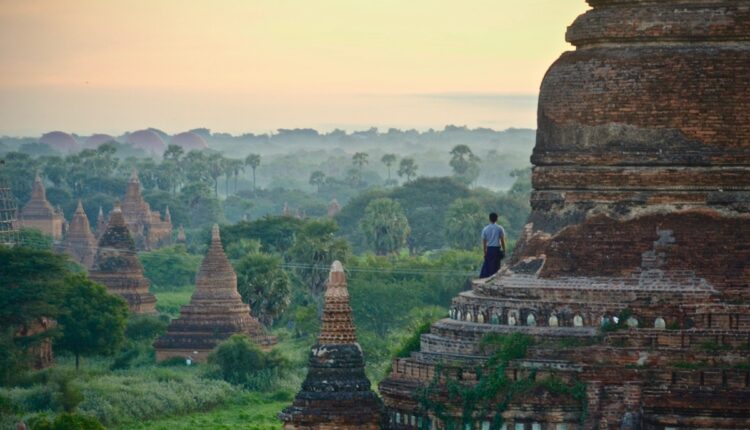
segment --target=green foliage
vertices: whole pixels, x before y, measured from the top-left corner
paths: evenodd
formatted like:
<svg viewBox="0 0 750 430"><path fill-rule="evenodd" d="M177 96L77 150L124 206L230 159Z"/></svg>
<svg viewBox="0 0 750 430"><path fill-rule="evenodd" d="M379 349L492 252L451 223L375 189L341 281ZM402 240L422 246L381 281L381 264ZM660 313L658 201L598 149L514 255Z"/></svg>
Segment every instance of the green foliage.
<svg viewBox="0 0 750 430"><path fill-rule="evenodd" d="M445 384L441 386L442 368L438 368L432 382L426 387L419 390L417 394L421 405L424 409L433 411L438 418L447 420L446 406L438 400L438 392L445 391L450 402L460 401L463 406L462 420L465 425L472 422L476 411L485 416L494 413L494 418L490 428L494 430L500 429L502 423L502 414L515 397L529 391L532 387L533 375L513 382L505 376L507 366L511 360L523 358L526 354L528 347L533 344L533 338L517 332L507 336L493 333L484 336L480 344L482 348L494 351L484 368L476 368L477 378L476 382L467 384L460 381L460 371L457 378L447 377Z"/></svg>
<svg viewBox="0 0 750 430"><path fill-rule="evenodd" d="M320 295L323 291L330 267L333 262L338 260L346 264L350 250L347 242L335 236L339 226L333 221L328 219L314 220L305 222L295 238L295 242L287 254L287 260L295 266L294 271L300 281L306 285L311 293L316 296Z"/></svg>
<svg viewBox="0 0 750 430"><path fill-rule="evenodd" d="M318 315L318 306L314 302L307 305L297 307L294 314L294 325L297 336L307 336L315 334L319 331L320 323L320 319Z"/></svg>
<svg viewBox="0 0 750 430"><path fill-rule="evenodd" d="M63 302L66 286L62 281L69 272L67 267L68 263L65 257L48 251L19 246L12 248L0 246L0 321L0 383L6 383L18 376L19 372L27 368L31 360L27 360L27 351L55 333L50 330L31 336L23 336L20 332L35 328L44 318L56 318L62 310Z"/></svg>
<svg viewBox="0 0 750 430"><path fill-rule="evenodd" d="M419 325L412 335L404 339L395 352L394 356L401 358L409 357L411 353L419 350L422 335L429 332L432 324L435 321L425 321Z"/></svg>
<svg viewBox="0 0 750 430"><path fill-rule="evenodd" d="M279 256L253 253L246 255L233 264L238 280L238 290L244 301L250 305L253 315L260 319L264 324L270 326L287 308L290 302L291 281L282 267L283 261Z"/></svg>
<svg viewBox="0 0 750 430"><path fill-rule="evenodd" d="M172 291L177 290L187 285L193 285L195 281L195 277L202 259L200 256L188 253L186 248L182 245L161 248L153 251L140 253L139 258L144 268L144 274L151 282L151 289L154 291Z"/></svg>
<svg viewBox="0 0 750 430"><path fill-rule="evenodd" d="M241 385L254 390L267 390L273 386L278 373L286 364L284 359L275 352L265 353L245 335L234 335L220 344L209 354L208 361L213 367L211 374L235 385Z"/></svg>
<svg viewBox="0 0 750 430"><path fill-rule="evenodd" d="M451 178L419 178L393 190L389 197L399 202L405 213L411 228L411 234L408 240L408 244L412 253L444 248L447 244L444 233L445 215L448 207L456 198L467 197L471 194L466 186Z"/></svg>
<svg viewBox="0 0 750 430"><path fill-rule="evenodd" d="M81 414L64 412L51 421L45 417L35 420L31 424L31 430L106 430L96 418Z"/></svg>
<svg viewBox="0 0 750 430"><path fill-rule="evenodd" d="M128 340L139 342L145 341L150 342L165 333L167 328L168 322L161 318L152 315L134 314L128 318L124 334Z"/></svg>
<svg viewBox="0 0 750 430"><path fill-rule="evenodd" d="M479 168L480 159L471 150L467 145L460 144L462 145L456 145L450 152L451 157L449 164L453 170L454 174L458 180L467 185L471 184L478 178L480 171L480 166Z"/></svg>
<svg viewBox="0 0 750 430"><path fill-rule="evenodd" d="M281 391L272 393L244 393L228 400L219 407L208 412L198 412L176 417L166 418L162 416L155 420L129 424L121 427L117 427L118 430L185 430L227 428L238 430L282 430L282 424L277 417L278 412L288 405L291 400L286 392Z"/></svg>
<svg viewBox="0 0 750 430"><path fill-rule="evenodd" d="M195 288L194 284L177 291L159 292L155 293L157 300L156 307L158 312L164 315L167 315L172 318L176 318L179 314L180 308L189 302Z"/></svg>
<svg viewBox="0 0 750 430"><path fill-rule="evenodd" d="M294 243L297 233L301 230L304 223L303 221L292 217L276 217L268 216L261 219L253 221L243 221L233 225L222 227L222 244L226 248L242 240L252 239L260 241L262 251L268 253L278 253L285 254Z"/></svg>
<svg viewBox="0 0 750 430"><path fill-rule="evenodd" d="M411 230L407 219L399 203L389 198L381 198L371 201L367 206L363 217L360 222L361 228L365 235L368 245L379 255L385 255L400 250L405 244Z"/></svg>
<svg viewBox="0 0 750 430"><path fill-rule="evenodd" d="M480 248L480 235L482 228L486 225L488 212L484 209L479 201L475 199L463 199L461 198L456 200L448 207L445 218L445 234L449 244L455 248L469 250ZM498 221L502 226L503 222Z"/></svg>
<svg viewBox="0 0 750 430"><path fill-rule="evenodd" d="M76 364L80 355L101 354L111 354L117 351L124 338L124 333L128 312L127 304L121 298L108 294L105 288L91 281L83 275L74 275L66 277L65 282L68 287L63 302L65 312L57 319L62 329L62 335L56 345L71 352L76 356Z"/></svg>

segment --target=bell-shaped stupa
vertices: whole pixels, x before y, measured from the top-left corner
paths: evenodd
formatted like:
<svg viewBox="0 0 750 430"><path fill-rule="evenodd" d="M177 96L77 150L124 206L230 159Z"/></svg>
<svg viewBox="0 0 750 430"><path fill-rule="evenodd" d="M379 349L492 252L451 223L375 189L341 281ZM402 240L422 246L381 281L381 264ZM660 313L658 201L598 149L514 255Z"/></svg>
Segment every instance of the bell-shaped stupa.
<svg viewBox="0 0 750 430"><path fill-rule="evenodd" d="M263 349L269 348L276 343L276 339L268 334L262 324L252 315L248 304L244 303L237 289L237 277L222 247L218 225L213 225L211 243L196 277L196 289L189 304L181 308L179 317L171 322L165 334L155 342L156 357L159 362L172 357L190 357L193 361L204 362L208 354L221 342L236 334L246 334Z"/></svg>
<svg viewBox="0 0 750 430"><path fill-rule="evenodd" d="M112 211L107 228L100 238L94 264L89 275L91 279L107 287L109 292L120 296L127 301L131 312L138 313L155 313L156 297L149 292L149 281L144 276L144 269L138 258L134 242L123 217L119 202L116 202Z"/></svg>
<svg viewBox="0 0 750 430"><path fill-rule="evenodd" d="M346 278L341 262L336 261L332 265L324 298L324 305L321 330L317 344L313 346L310 355L307 376L292 405L284 410L279 416L284 423L284 428L288 430L337 429L380 429L383 404L371 389L371 384L364 371L365 362L361 348L357 341L349 300Z"/></svg>

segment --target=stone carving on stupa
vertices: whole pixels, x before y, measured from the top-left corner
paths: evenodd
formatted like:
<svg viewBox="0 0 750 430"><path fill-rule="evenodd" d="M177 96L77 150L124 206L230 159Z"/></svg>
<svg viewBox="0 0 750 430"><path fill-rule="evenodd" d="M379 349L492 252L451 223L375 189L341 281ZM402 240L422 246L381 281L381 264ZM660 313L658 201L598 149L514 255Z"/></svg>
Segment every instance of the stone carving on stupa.
<svg viewBox="0 0 750 430"><path fill-rule="evenodd" d="M52 236L53 240L58 240L62 239L63 235L65 220L62 214L50 204L46 197L46 191L41 178L37 173L33 186L31 198L22 209L20 213L20 223L22 227L37 229L43 233Z"/></svg>
<svg viewBox="0 0 750 430"><path fill-rule="evenodd" d="M391 375L379 385L388 412L387 429L411 429L426 426L483 429L750 429L750 140L750 1L692 0L588 0L592 7L568 28L567 39L576 49L563 54L546 73L539 96L537 140L533 153L531 215L506 266L495 277L479 280L453 300L449 317L436 323L421 338L421 348L409 357L394 360ZM491 352L481 346L487 333L529 336L535 341L522 358L510 361L503 370L507 386L526 387L513 393L499 389L496 398L483 399L487 407L467 408L460 398L448 395L448 386L472 387L491 372ZM542 382L550 378L558 386L555 392Z"/></svg>
<svg viewBox="0 0 750 430"><path fill-rule="evenodd" d="M174 357L188 357L197 362L205 362L209 353L221 342L236 334L245 334L262 349L267 350L276 343L276 339L268 334L257 318L253 317L248 304L244 303L237 289L237 276L222 248L219 226L214 224L210 246L196 277L196 288L189 304L181 308L179 317L171 322L166 333L154 343L157 362Z"/></svg>
<svg viewBox="0 0 750 430"><path fill-rule="evenodd" d="M107 228L99 240L97 252L89 277L94 281L105 286L110 293L118 295L127 301L130 311L134 313L142 313L151 314L155 313L156 297L148 291L150 283L144 276L144 269L138 258L135 243L125 222L119 203L115 203Z"/></svg>
<svg viewBox="0 0 750 430"><path fill-rule="evenodd" d="M324 298L324 305L321 330L317 343L313 346L309 357L308 374L292 405L280 413L279 417L284 423L284 429L288 430L339 429L343 430L365 429L380 429L382 414L382 402L371 389L371 384L364 371L365 362L361 348L357 341L349 300L346 277L341 262L335 261L331 268Z"/></svg>
<svg viewBox="0 0 750 430"><path fill-rule="evenodd" d="M88 218L83 208L81 200L79 199L77 207L68 229L67 234L63 243L64 250L77 262L89 269L93 266L97 247L97 239L91 231Z"/></svg>
<svg viewBox="0 0 750 430"><path fill-rule="evenodd" d="M165 219L162 221L161 214L157 211L152 211L149 204L144 200L141 194L141 186L137 172L134 168L127 186L126 194L122 202L122 212L126 223L135 241L137 250L149 250L158 248L171 243L172 228L171 219L168 208L165 210Z"/></svg>

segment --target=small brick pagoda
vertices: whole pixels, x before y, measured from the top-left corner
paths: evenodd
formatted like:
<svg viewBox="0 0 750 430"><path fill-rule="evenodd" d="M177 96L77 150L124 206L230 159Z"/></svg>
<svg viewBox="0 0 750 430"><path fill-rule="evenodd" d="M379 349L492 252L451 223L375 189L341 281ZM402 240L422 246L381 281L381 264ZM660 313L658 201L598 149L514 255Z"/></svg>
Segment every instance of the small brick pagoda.
<svg viewBox="0 0 750 430"><path fill-rule="evenodd" d="M53 240L61 240L63 236L65 221L64 216L50 204L46 197L46 193L44 185L39 175L37 173L33 186L31 199L27 203L22 209L20 213L20 222L22 227L37 229L46 234L52 236Z"/></svg>
<svg viewBox="0 0 750 430"><path fill-rule="evenodd" d="M115 203L107 228L100 238L94 264L89 275L92 280L105 286L110 293L119 295L126 300L131 312L152 314L156 312L155 308L156 300L155 296L149 292L150 282L144 276L144 269L138 258L134 241L126 225L119 203Z"/></svg>
<svg viewBox="0 0 750 430"><path fill-rule="evenodd" d="M197 362L205 362L209 353L221 342L236 334L246 334L263 349L268 349L276 343L276 338L267 334L262 324L251 314L249 305L243 302L237 288L237 277L222 247L218 225L213 225L211 243L196 277L196 289L189 304L181 308L179 317L171 322L166 333L154 343L157 362L174 357L188 357Z"/></svg>
<svg viewBox="0 0 750 430"><path fill-rule="evenodd" d="M438 428L532 430L614 429L621 430L750 429L750 1L694 0L588 0L592 8L568 28L567 40L577 48L562 55L546 73L539 97L537 141L533 154L532 214L507 266L494 277L473 282L473 288L453 300L449 318L438 321L421 339L420 350L394 362L392 374L380 385L391 429ZM533 339L532 347L500 367L493 348L482 348L493 339Z"/></svg>
<svg viewBox="0 0 750 430"><path fill-rule="evenodd" d="M97 247L97 239L91 231L89 221L83 207L80 198L72 220L71 219L65 239L63 243L64 251L68 253L74 260L89 269L93 266Z"/></svg>
<svg viewBox="0 0 750 430"><path fill-rule="evenodd" d="M158 248L171 243L172 228L171 219L168 208L166 208L164 221L162 220L161 215L158 211L152 211L149 204L144 200L141 194L141 186L137 172L134 168L127 186L126 194L122 202L122 212L126 223L135 241L137 250L149 250Z"/></svg>
<svg viewBox="0 0 750 430"><path fill-rule="evenodd" d="M292 405L284 410L279 416L286 430L299 430L356 429L360 430L379 429L382 415L382 403L373 391L364 370L365 364L361 348L357 341L349 303L346 276L340 262L336 261L332 265L324 298L324 305L321 331L317 344L313 346L310 355L307 376Z"/></svg>

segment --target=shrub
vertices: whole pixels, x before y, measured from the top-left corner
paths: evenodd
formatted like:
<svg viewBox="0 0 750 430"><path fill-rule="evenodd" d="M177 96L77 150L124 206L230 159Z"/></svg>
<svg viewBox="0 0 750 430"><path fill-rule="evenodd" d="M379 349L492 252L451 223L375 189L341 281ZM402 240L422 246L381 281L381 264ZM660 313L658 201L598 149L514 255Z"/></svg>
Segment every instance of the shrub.
<svg viewBox="0 0 750 430"><path fill-rule="evenodd" d="M152 282L151 289L155 291L172 291L194 283L196 274L201 261L201 257L197 255L189 254L184 246L177 245L139 254L139 257L144 267L145 276Z"/></svg>
<svg viewBox="0 0 750 430"><path fill-rule="evenodd" d="M59 415L52 421L45 417L32 421L31 426L31 430L106 430L96 418L84 415L72 413L63 413Z"/></svg>
<svg viewBox="0 0 750 430"><path fill-rule="evenodd" d="M128 319L125 331L125 335L127 339L138 342L142 341L146 341L150 342L165 333L168 323L168 321L158 317L150 315L133 315Z"/></svg>
<svg viewBox="0 0 750 430"><path fill-rule="evenodd" d="M230 383L244 386L250 389L265 390L272 387L281 369L285 364L285 360L273 351L267 354L260 350L246 335L234 335L220 345L208 356L208 363L214 367L209 373Z"/></svg>

